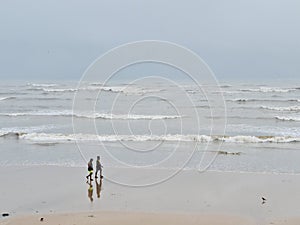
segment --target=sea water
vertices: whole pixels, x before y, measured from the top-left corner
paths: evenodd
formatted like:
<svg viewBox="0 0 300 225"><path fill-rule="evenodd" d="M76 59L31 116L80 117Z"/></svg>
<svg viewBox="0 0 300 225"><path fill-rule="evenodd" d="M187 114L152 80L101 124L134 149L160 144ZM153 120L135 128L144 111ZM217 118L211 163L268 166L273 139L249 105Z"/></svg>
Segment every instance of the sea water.
<svg viewBox="0 0 300 225"><path fill-rule="evenodd" d="M204 94L201 86L190 83L146 82L146 84L121 82L112 84L86 83L78 86L76 82L62 82L42 83L12 82L2 83L0 89L0 166L21 166L50 165L80 167L86 166L86 160L100 155L104 167L124 167L166 169L198 170L203 164L205 169L216 171L258 172L263 173L300 173L300 83L280 84L273 84L257 82L246 83L240 82L222 83L217 87L209 87ZM224 98L224 104L216 103L214 96Z"/></svg>

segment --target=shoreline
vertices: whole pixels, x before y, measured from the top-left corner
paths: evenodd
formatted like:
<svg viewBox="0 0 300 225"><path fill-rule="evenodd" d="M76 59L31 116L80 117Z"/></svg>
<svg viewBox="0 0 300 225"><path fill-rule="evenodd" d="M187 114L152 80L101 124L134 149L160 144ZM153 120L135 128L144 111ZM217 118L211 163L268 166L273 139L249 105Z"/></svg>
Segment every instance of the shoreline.
<svg viewBox="0 0 300 225"><path fill-rule="evenodd" d="M138 218L145 217L152 221L157 218L151 214L160 215L156 223L168 223L165 218L168 214L184 219L186 214L196 216L198 221L205 220L212 220L223 216L228 217L228 221L237 220L250 221L250 224L264 224L268 221L289 221L300 216L300 211L298 205L300 201L300 196L292 195L300 189L300 181L297 175L285 174L261 174L226 172L212 172L182 171L174 177L158 185L140 188L123 186L112 183L104 178L100 193L100 198L97 197L96 182L93 183L93 202L89 200L88 193L89 185L87 185L85 177L87 172L85 168L48 166L27 167L0 167L0 180L6 180L0 187L0 207L1 213L7 212L11 216L0 219L0 224L20 224L13 221L31 221L39 217L52 218L76 217L80 218L94 212L98 218L104 215L117 214L119 218L124 218L124 213ZM144 180L155 175L161 175L162 171L142 169L128 169L106 168L104 175L113 176L120 180L125 174L130 181ZM262 204L261 197L267 198L266 204ZM219 224L217 220L208 224ZM227 223L231 225L240 223ZM294 219L300 223L299 219Z"/></svg>

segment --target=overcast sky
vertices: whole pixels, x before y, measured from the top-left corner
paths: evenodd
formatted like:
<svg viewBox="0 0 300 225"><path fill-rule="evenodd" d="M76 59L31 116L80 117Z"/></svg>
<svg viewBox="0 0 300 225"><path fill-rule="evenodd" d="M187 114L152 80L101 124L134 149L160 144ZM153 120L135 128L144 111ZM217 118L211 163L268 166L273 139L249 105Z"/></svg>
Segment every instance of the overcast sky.
<svg viewBox="0 0 300 225"><path fill-rule="evenodd" d="M300 0L292 0L200 0L187 1L179 0L115 0L99 1L93 0L18 0L0 0L0 79L79 79L89 64L99 56L114 47L127 42L148 39L155 39L169 41L185 46L195 52L207 62L218 78L223 80L230 79L265 78L275 79L300 78Z"/></svg>

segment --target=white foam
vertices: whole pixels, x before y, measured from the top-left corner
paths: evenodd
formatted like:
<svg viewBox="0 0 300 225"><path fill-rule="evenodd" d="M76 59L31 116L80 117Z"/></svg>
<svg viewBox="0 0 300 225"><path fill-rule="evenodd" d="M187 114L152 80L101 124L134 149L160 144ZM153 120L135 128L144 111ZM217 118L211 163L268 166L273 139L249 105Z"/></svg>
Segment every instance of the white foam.
<svg viewBox="0 0 300 225"><path fill-rule="evenodd" d="M275 107L265 106L261 106L260 108L269 110L278 111L300 111L300 106L296 106L280 107Z"/></svg>
<svg viewBox="0 0 300 225"><path fill-rule="evenodd" d="M50 88L42 88L41 90L45 92L60 92L58 93L63 92L74 92L78 91L78 89L70 88L66 88L62 89L64 88L59 89L55 88L56 89Z"/></svg>
<svg viewBox="0 0 300 225"><path fill-rule="evenodd" d="M235 94L239 94L243 91L235 91L237 90L227 91L222 90L218 91L214 91L211 93L216 94L230 94L228 95Z"/></svg>
<svg viewBox="0 0 300 225"><path fill-rule="evenodd" d="M287 137L281 136L283 137L277 136L247 136L239 135L241 136L223 137L218 137L217 140L225 142L236 143L283 143L300 142L300 137Z"/></svg>
<svg viewBox="0 0 300 225"><path fill-rule="evenodd" d="M48 84L49 83L45 84L41 83L42 84L33 83L29 83L26 85L34 87L55 87L60 85L56 84L52 84L54 83Z"/></svg>
<svg viewBox="0 0 300 225"><path fill-rule="evenodd" d="M274 117L279 120L286 121L295 121L300 122L300 117L291 117L279 116Z"/></svg>
<svg viewBox="0 0 300 225"><path fill-rule="evenodd" d="M119 93L128 94L128 95L133 94L142 95L148 93L160 92L162 90L158 89L145 89L140 87L124 86L102 86L92 85L94 86L90 86L82 88L79 90L97 91L102 91L115 93Z"/></svg>
<svg viewBox="0 0 300 225"><path fill-rule="evenodd" d="M96 114L93 116L92 117L104 119L109 119L130 120L154 120L171 119L176 119L181 117L182 116L174 115L137 115L133 114L123 115L105 114Z"/></svg>
<svg viewBox="0 0 300 225"><path fill-rule="evenodd" d="M0 116L19 117L17 116L71 116L73 115L71 111L32 111L30 112L12 113L0 113Z"/></svg>
<svg viewBox="0 0 300 225"><path fill-rule="evenodd" d="M137 142L152 141L194 141L207 142L211 140L211 137L203 135L199 136L193 135L165 135L161 136L151 135L104 135L78 134L56 134L36 133L32 133L28 134L24 134L20 135L20 138L32 141L52 141L59 142L82 141L100 141L105 142L128 141L133 141Z"/></svg>
<svg viewBox="0 0 300 225"><path fill-rule="evenodd" d="M163 90L155 89L150 90L146 88L125 84L127 85L113 86L106 86L103 84L95 82L96 83L92 83L86 84L78 89L70 87L71 88L58 88L63 85L59 84L49 83L31 83L27 84L31 90L41 90L45 92L74 92L78 90L84 90L95 91L99 90L117 93L134 94L142 94L150 92L158 92ZM236 90L220 90L213 93L220 93L218 92L229 94L235 94L245 92L278 93L283 93L292 92L300 90L300 88L292 87L281 88L279 87L271 87L262 86L255 88L248 88ZM199 87L194 85L183 85L182 88L188 88L191 94L197 93L199 91ZM217 87L227 89L225 88L230 88L233 86L224 84L226 85L216 86Z"/></svg>
<svg viewBox="0 0 300 225"><path fill-rule="evenodd" d="M75 113L69 110L65 110L63 111L33 111L29 112L13 113L0 113L0 116L8 116L12 117L23 116L63 116L74 117L91 119L95 119L122 120L154 120L171 119L175 119L180 118L183 116L175 115L149 115L127 114L122 114L100 113L88 113L84 112L80 113Z"/></svg>
<svg viewBox="0 0 300 225"><path fill-rule="evenodd" d="M235 136L219 136L197 135L164 135L160 136L156 135L103 135L81 134L68 134L46 133L28 133L26 134L19 134L19 138L27 140L34 142L48 142L61 143L72 142L79 141L77 142L93 141L91 142L98 141L105 142L128 141L140 142L153 141L163 141L176 142L180 141L187 142L198 142L202 143L213 142L241 143L283 143L300 142L300 137L268 136L241 136L243 135Z"/></svg>
<svg viewBox="0 0 300 225"><path fill-rule="evenodd" d="M279 93L285 93L290 92L298 90L294 88L281 89L283 88L273 87L260 87L258 88L254 88L244 89L240 89L240 91L245 92L257 92L268 93L272 92Z"/></svg>
<svg viewBox="0 0 300 225"><path fill-rule="evenodd" d="M131 94L135 94L142 95L148 93L159 92L162 90L158 89L145 89L140 87L124 86L100 86L92 84L92 85L79 88L51 88L56 86L39 85L32 86L30 87L33 87L28 90L33 90L42 91L48 93L62 93L67 92L86 91L102 91L116 93L121 93L130 95Z"/></svg>

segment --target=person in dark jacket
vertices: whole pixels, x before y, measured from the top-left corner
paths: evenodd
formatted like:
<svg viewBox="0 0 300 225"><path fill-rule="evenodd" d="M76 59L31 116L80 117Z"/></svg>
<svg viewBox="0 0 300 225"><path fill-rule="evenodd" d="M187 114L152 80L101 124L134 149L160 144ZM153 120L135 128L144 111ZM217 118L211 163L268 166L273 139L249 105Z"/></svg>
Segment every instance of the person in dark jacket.
<svg viewBox="0 0 300 225"><path fill-rule="evenodd" d="M85 177L91 181L89 182L93 181L92 177L93 173L93 159L91 158L88 164L88 172L89 174Z"/></svg>

